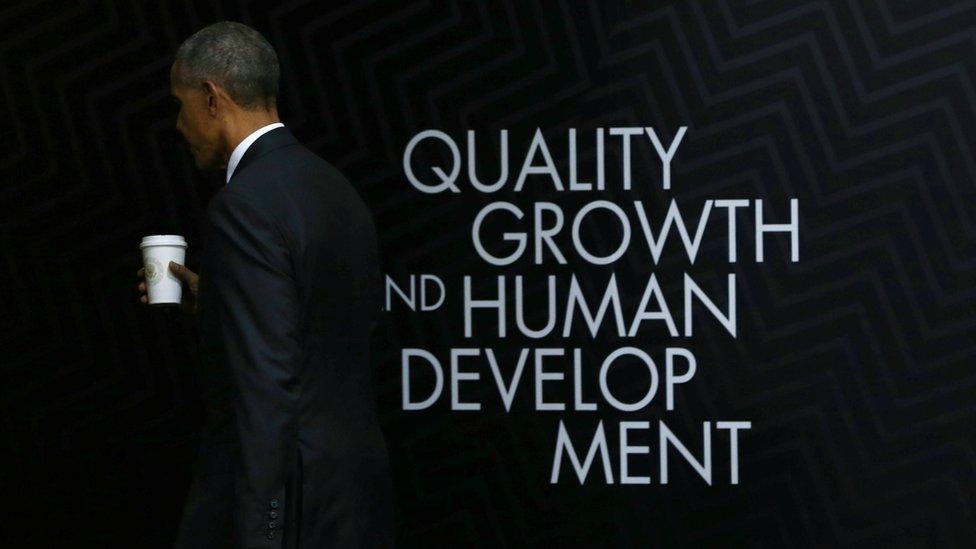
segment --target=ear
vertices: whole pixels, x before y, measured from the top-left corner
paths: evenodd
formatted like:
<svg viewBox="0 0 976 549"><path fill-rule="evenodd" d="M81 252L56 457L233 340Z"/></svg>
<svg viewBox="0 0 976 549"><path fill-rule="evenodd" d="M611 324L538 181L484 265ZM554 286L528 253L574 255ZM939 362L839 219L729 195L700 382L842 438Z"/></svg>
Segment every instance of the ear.
<svg viewBox="0 0 976 549"><path fill-rule="evenodd" d="M204 81L203 84L204 92L207 98L207 105L209 114L213 116L216 115L218 104L218 90L214 83L210 81Z"/></svg>

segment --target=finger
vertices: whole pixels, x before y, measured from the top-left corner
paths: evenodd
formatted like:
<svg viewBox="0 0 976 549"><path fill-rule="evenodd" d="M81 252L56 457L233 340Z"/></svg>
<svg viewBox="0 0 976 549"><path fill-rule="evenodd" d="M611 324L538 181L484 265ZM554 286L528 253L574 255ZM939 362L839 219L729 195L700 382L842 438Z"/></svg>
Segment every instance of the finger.
<svg viewBox="0 0 976 549"><path fill-rule="evenodd" d="M143 283L138 284L138 287L139 291L144 292L146 291L146 285L143 281Z"/></svg>
<svg viewBox="0 0 976 549"><path fill-rule="evenodd" d="M182 279L184 268L185 267L172 261L170 261L168 266L170 271L174 273L178 277Z"/></svg>
<svg viewBox="0 0 976 549"><path fill-rule="evenodd" d="M148 299L147 296L141 296L140 299L141 302L144 303L148 303Z"/></svg>
<svg viewBox="0 0 976 549"><path fill-rule="evenodd" d="M142 277L144 274L144 266L137 271L137 276L138 276Z"/></svg>

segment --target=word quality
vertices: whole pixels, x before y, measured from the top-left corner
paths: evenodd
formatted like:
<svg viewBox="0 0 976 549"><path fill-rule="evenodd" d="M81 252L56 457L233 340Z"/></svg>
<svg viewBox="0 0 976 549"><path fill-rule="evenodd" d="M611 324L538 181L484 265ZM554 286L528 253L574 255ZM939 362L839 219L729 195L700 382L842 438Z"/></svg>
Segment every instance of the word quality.
<svg viewBox="0 0 976 549"><path fill-rule="evenodd" d="M620 140L622 163L622 188L630 191L632 175L631 148L632 143L650 143L661 162L661 180L663 189L670 189L671 173L671 162L687 130L687 126L681 126L669 144L665 145L652 127L629 127L597 128L595 132L596 162L595 183L582 180L579 174L576 129L568 129L568 164L567 185L557 169L548 145L541 129L537 128L517 176L513 189L521 192L528 175L546 175L555 190L583 191L602 190L606 188L605 146L606 136ZM449 191L455 193L462 192L457 183L460 176L462 161L460 149L452 137L440 130L430 129L418 133L408 142L403 155L403 169L410 183L418 190L424 193L433 194ZM501 130L498 176L493 182L487 183L480 180L476 172L476 136L474 130L468 130L466 162L467 183L478 192L491 193L501 190L510 179L508 130ZM431 170L438 180L434 183L422 182L413 169L412 157L419 144L427 140L438 141L447 147L452 159L450 167L432 166Z"/></svg>

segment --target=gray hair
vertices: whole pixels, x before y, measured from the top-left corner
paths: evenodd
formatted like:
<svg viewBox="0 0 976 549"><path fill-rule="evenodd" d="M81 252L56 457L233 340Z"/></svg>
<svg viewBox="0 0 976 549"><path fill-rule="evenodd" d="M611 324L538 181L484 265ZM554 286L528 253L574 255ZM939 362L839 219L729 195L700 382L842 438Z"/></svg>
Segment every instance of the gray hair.
<svg viewBox="0 0 976 549"><path fill-rule="evenodd" d="M234 101L243 108L250 110L263 106L268 107L276 105L280 72L277 55L270 43L257 31L243 24L229 21L223 21L204 27L185 40L176 52L174 62L179 65L176 71L179 83L192 87L200 87L206 79L222 86Z"/></svg>

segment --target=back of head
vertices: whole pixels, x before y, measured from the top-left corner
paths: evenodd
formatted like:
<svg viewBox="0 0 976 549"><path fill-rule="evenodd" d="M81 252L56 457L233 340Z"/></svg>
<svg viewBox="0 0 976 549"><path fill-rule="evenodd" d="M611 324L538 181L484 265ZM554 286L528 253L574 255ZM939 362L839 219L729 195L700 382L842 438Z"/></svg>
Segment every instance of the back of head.
<svg viewBox="0 0 976 549"><path fill-rule="evenodd" d="M241 108L248 110L275 107L280 71L277 55L270 43L257 31L241 23L225 21L207 26L186 39L176 52L174 63L178 66L177 75L181 84L198 89L206 79L220 85Z"/></svg>

